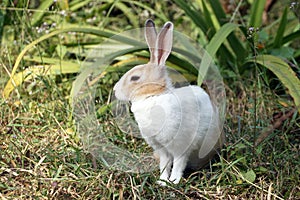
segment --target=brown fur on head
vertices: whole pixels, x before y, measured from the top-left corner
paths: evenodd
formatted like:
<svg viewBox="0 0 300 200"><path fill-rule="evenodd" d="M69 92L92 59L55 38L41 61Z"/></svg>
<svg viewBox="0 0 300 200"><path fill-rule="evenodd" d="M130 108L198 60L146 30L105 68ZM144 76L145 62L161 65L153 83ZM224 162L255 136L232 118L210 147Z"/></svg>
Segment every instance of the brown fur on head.
<svg viewBox="0 0 300 200"><path fill-rule="evenodd" d="M155 25L152 20L147 20L145 30L145 37L149 48L150 54L150 62L144 65L140 65L136 66L127 72L116 84L114 88L116 97L120 100L131 101L147 98L147 97L161 94L172 87L171 82L168 76L166 69L165 63L171 51L173 34L172 32L173 28L173 24L170 22L166 23L158 34L156 32Z"/></svg>

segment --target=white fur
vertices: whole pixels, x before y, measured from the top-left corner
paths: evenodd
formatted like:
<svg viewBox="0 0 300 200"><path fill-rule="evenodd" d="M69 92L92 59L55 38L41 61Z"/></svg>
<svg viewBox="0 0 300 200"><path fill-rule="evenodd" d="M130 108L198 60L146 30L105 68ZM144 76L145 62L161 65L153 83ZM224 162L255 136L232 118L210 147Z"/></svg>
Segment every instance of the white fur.
<svg viewBox="0 0 300 200"><path fill-rule="evenodd" d="M161 174L160 179L166 181L171 181L178 184L188 161L192 163L200 160L198 153L192 153L200 150L204 138L209 133L214 132L218 133L218 127L214 110L208 95L202 88L195 86L182 87L184 88L173 89L162 95L149 97L143 100L133 101L131 109L137 122L143 137L147 142L155 151L160 157L160 168ZM203 151L207 154L210 153L218 139L218 135L217 138L213 138L210 143L210 148ZM170 169L173 162L172 172L170 175ZM190 157L192 155L195 157Z"/></svg>

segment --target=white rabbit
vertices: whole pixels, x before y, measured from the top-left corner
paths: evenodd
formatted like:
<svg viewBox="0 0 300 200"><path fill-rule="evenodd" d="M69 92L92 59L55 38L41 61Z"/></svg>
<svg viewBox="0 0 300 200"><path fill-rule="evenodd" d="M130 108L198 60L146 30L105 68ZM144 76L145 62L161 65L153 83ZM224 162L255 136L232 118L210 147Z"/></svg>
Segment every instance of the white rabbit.
<svg viewBox="0 0 300 200"><path fill-rule="evenodd" d="M138 124L142 136L146 141L154 150L155 154L159 155L160 161L160 170L161 174L158 183L164 186L168 181L177 184L180 180L186 167L194 169L198 169L203 166L223 143L222 136L219 125L218 113L214 108L208 95L203 89L197 86L188 86L174 89L166 69L165 63L171 51L173 36L173 24L168 21L157 35L154 22L151 20L146 20L145 36L150 52L150 62L146 64L136 66L130 70L118 81L114 87L115 95L117 99L131 102L131 109Z"/></svg>

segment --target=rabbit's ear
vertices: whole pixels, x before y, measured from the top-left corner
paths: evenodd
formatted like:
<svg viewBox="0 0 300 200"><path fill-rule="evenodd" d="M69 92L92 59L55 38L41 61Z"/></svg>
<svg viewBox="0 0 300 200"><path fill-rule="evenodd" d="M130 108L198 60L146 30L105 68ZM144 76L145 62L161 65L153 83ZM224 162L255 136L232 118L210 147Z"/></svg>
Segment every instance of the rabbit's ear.
<svg viewBox="0 0 300 200"><path fill-rule="evenodd" d="M159 66L164 66L167 59L170 53L172 48L173 38L173 25L171 22L167 22L163 27L159 33L157 37L156 45L156 51L155 55L157 60L156 61Z"/></svg>
<svg viewBox="0 0 300 200"><path fill-rule="evenodd" d="M150 54L150 63L155 63L158 61L155 61L156 57L154 54L155 54L156 43L157 37L157 33L156 31L154 22L150 19L148 19L145 23L145 38L149 48Z"/></svg>

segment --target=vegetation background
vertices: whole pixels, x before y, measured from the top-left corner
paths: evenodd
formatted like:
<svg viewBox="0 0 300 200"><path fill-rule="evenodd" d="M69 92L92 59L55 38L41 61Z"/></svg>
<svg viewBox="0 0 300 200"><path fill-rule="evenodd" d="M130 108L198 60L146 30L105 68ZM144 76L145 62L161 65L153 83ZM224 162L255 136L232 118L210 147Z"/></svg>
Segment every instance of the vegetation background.
<svg viewBox="0 0 300 200"><path fill-rule="evenodd" d="M180 0L165 1L149 0L142 1L124 0L42 0L2 0L0 4L0 90L1 94L0 107L0 199L7 199L300 199L300 119L299 115L300 97L299 69L300 51L300 1L242 0L198 0L194 1ZM155 184L159 171L137 174L111 170L106 167L85 150L74 125L70 95L73 83L80 71L80 67L88 52L105 39L125 30L142 27L147 18L152 18L160 26L167 21L173 21L176 29L201 44L215 60L223 77L226 86L227 104L225 128L226 142L219 159L206 168L181 181L179 185L161 187ZM113 120L109 107L109 101L114 83L121 77L124 72L137 63L143 63L148 55L144 52L127 52L117 54L112 63L113 67L103 73L99 81L99 94L97 98L97 116L104 132L109 133L112 140L135 151L137 147L130 138L124 137ZM189 81L201 84L197 73L182 65L180 58L171 60L172 65L188 77Z"/></svg>

